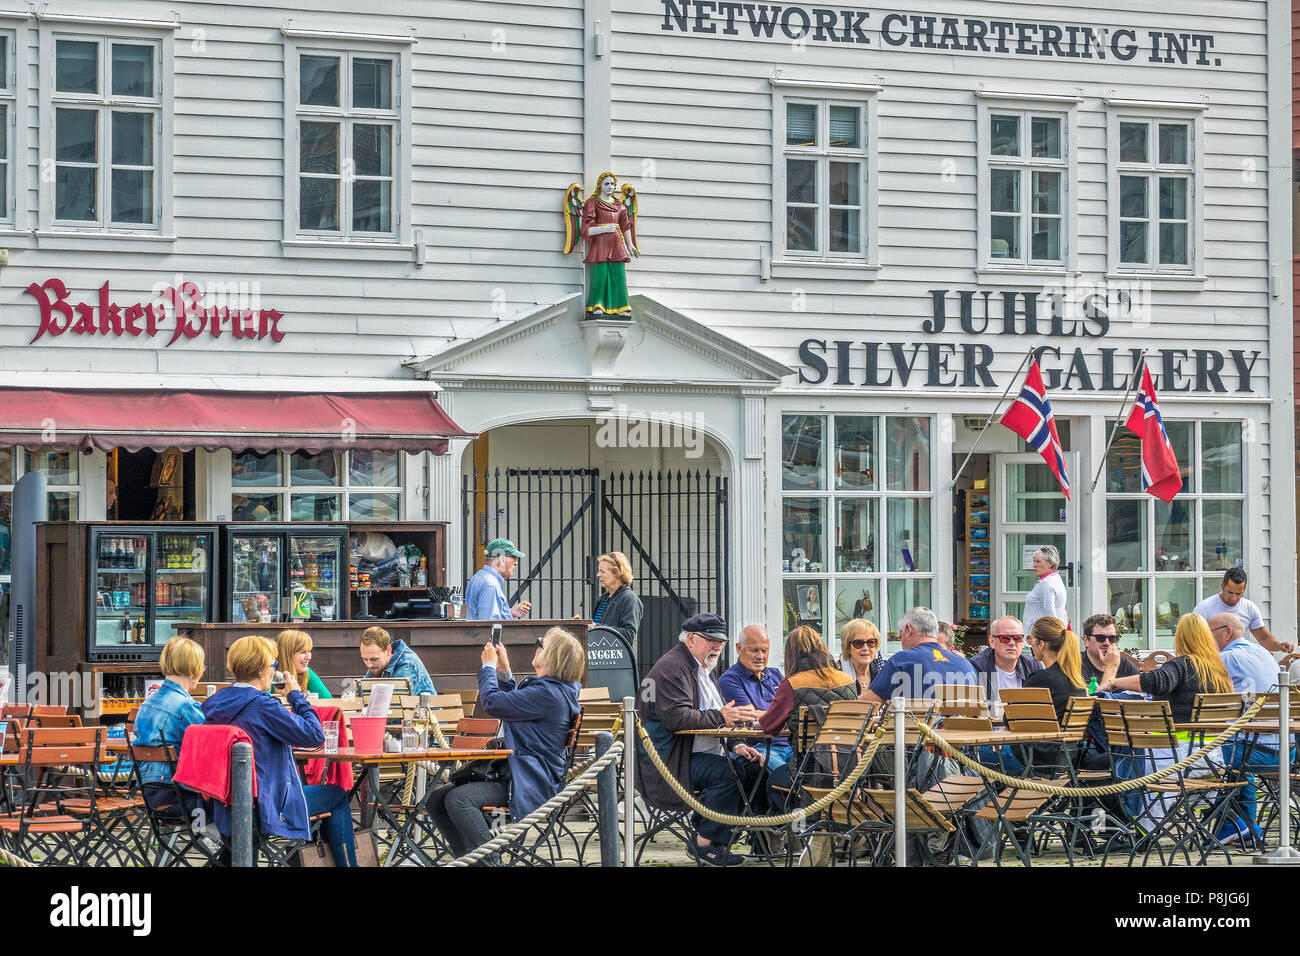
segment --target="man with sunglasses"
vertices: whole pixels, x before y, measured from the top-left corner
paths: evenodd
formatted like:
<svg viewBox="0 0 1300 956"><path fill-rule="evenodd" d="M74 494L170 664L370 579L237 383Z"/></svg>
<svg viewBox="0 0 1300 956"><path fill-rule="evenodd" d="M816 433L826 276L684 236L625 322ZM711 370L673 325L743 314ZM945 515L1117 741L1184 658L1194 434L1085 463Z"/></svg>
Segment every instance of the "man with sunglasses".
<svg viewBox="0 0 1300 956"><path fill-rule="evenodd" d="M722 814L740 814L743 799L736 780L754 793L764 760L755 749L739 742L727 749L732 742L716 736L690 735L681 731L723 728L758 719L754 708L724 698L712 673L728 640L726 621L716 615L705 613L692 616L682 623L680 643L661 656L642 683L637 699L637 715L672 777L701 794L704 805ZM743 856L730 852L732 828L692 814L693 836L687 843L688 855L700 863L715 866L735 866L745 861ZM643 753L638 761L638 784L649 804L664 811L682 811L686 806Z"/></svg>
<svg viewBox="0 0 1300 956"><path fill-rule="evenodd" d="M1002 616L991 623L987 647L971 658L970 663L981 676L982 681L991 698L995 690L1023 687L1026 678L1031 674L1042 669L1042 665L1031 656L1025 654L1025 639L1020 620L1011 616Z"/></svg>
<svg viewBox="0 0 1300 956"><path fill-rule="evenodd" d="M1137 666L1119 650L1119 639L1117 621L1112 615L1103 613L1090 616L1083 623L1083 633L1084 653L1081 664L1081 673L1086 687L1093 678L1100 682L1109 663L1117 661L1117 677L1132 676L1139 673Z"/></svg>

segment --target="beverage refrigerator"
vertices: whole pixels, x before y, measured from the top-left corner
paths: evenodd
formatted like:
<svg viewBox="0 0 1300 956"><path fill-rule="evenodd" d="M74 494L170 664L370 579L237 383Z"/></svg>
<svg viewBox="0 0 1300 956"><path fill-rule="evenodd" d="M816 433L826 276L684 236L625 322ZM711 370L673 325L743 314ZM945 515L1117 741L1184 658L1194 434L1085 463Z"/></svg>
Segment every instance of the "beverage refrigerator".
<svg viewBox="0 0 1300 956"><path fill-rule="evenodd" d="M214 621L213 588L216 528L189 525L172 528L113 524L89 526L89 579L95 586L89 589L89 659L154 658L175 632L174 623Z"/></svg>
<svg viewBox="0 0 1300 956"><path fill-rule="evenodd" d="M346 615L345 592L348 569L348 530L344 525L252 525L224 525L223 616L231 623L255 622L284 623L340 619Z"/></svg>

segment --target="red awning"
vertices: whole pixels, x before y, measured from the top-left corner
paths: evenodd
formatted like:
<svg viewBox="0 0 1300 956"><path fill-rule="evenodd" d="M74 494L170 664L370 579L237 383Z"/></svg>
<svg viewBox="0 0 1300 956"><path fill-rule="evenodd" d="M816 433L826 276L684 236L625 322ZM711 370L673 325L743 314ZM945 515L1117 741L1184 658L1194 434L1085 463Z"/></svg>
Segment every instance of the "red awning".
<svg viewBox="0 0 1300 956"><path fill-rule="evenodd" d="M268 451L300 449L311 453L347 449L446 453L449 438L474 436L460 429L439 406L432 393L421 391L331 394L231 391L46 389L0 388L0 445L42 446L137 450L144 448L161 450L169 447Z"/></svg>

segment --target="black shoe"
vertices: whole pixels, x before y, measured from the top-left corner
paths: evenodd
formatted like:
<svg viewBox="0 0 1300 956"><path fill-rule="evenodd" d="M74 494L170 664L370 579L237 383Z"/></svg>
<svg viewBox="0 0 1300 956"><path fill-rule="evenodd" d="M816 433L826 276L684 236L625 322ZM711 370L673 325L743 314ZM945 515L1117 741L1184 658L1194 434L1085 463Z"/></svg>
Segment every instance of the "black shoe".
<svg viewBox="0 0 1300 956"><path fill-rule="evenodd" d="M746 858L741 855L731 853L727 847L716 843L711 843L706 846L700 846L694 838L687 842L687 854L698 862L706 865L720 867L738 866L744 863Z"/></svg>

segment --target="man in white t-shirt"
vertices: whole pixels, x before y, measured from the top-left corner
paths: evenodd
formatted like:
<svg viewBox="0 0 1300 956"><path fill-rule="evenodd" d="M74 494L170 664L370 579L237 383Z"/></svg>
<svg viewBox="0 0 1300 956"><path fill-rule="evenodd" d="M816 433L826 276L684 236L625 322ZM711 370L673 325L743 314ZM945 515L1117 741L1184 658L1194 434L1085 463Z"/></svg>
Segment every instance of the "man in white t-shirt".
<svg viewBox="0 0 1300 956"><path fill-rule="evenodd" d="M1193 610L1208 620L1219 614L1232 613L1242 620L1244 627L1250 631L1265 650L1276 652L1289 653L1295 649L1294 644L1277 640L1264 625L1259 608L1244 596L1247 577L1242 568L1234 567L1225 571L1220 592L1202 600Z"/></svg>

